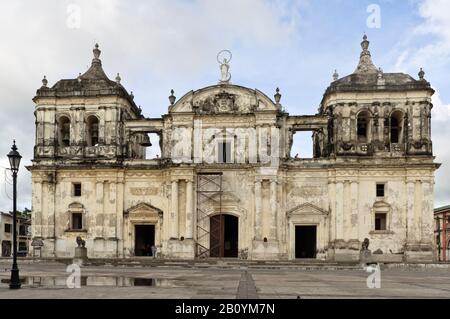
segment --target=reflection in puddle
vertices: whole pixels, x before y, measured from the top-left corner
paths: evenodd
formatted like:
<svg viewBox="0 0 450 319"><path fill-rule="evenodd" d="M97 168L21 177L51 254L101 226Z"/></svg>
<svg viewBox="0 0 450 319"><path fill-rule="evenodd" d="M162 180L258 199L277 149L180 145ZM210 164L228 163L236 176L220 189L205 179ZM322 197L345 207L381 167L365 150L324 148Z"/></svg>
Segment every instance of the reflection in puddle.
<svg viewBox="0 0 450 319"><path fill-rule="evenodd" d="M123 287L143 286L156 287L177 287L175 279L146 278L119 276L81 276L80 281L82 286L100 286ZM28 276L20 278L22 285L32 287L67 287L67 281L68 277L60 276L62 277L54 277ZM9 284L11 279L1 279L0 284Z"/></svg>

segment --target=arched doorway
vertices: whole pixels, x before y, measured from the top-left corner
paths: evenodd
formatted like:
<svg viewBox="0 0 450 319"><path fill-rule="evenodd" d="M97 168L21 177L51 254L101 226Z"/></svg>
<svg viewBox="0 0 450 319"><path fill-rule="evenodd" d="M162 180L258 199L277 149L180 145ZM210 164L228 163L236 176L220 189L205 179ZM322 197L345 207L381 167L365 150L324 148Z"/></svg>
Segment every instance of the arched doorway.
<svg viewBox="0 0 450 319"><path fill-rule="evenodd" d="M221 214L210 217L210 257L225 257L238 258L238 217L226 214Z"/></svg>

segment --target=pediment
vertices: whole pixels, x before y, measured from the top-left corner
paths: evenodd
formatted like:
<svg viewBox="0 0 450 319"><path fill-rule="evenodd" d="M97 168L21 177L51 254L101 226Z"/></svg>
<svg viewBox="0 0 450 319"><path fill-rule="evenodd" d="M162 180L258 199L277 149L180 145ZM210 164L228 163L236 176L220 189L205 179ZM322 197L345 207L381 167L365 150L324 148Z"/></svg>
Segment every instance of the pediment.
<svg viewBox="0 0 450 319"><path fill-rule="evenodd" d="M288 211L287 214L288 217L300 215L311 215L322 216L326 216L330 213L329 212L317 206L310 203L304 203L293 208Z"/></svg>
<svg viewBox="0 0 450 319"><path fill-rule="evenodd" d="M155 207L148 203L140 203L125 211L124 214L132 215L135 214L142 214L157 215L161 215L163 214L162 210L159 209Z"/></svg>
<svg viewBox="0 0 450 319"><path fill-rule="evenodd" d="M239 197L237 196L232 192L223 192L222 195L221 200L223 205L226 204L231 204L238 203L241 201ZM218 201L219 199L219 194L218 194L213 197L217 199Z"/></svg>
<svg viewBox="0 0 450 319"><path fill-rule="evenodd" d="M69 204L68 208L72 211L79 210L79 211L84 210L84 208L83 204L82 204L78 202L72 202L74 203Z"/></svg>
<svg viewBox="0 0 450 319"><path fill-rule="evenodd" d="M373 210L377 212L389 212L391 210L391 206L387 203L383 201L376 201L373 206Z"/></svg>
<svg viewBox="0 0 450 319"><path fill-rule="evenodd" d="M190 91L174 104L169 110L170 113L174 113L193 112L200 115L205 114L245 114L252 113L256 111L277 111L278 109L274 102L263 93L258 90L251 89L240 86L228 84L221 84L208 87L195 91Z"/></svg>

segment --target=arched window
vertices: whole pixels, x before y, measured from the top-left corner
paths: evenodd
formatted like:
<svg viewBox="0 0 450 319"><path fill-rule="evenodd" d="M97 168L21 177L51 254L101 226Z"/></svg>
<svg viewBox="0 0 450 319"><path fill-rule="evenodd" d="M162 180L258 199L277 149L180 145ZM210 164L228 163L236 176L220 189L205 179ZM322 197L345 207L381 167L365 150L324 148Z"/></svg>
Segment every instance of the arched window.
<svg viewBox="0 0 450 319"><path fill-rule="evenodd" d="M357 138L358 142L369 142L369 130L370 118L368 112L364 111L358 114L357 123Z"/></svg>
<svg viewBox="0 0 450 319"><path fill-rule="evenodd" d="M99 140L99 121L97 117L92 115L87 118L86 133L86 141L88 146L94 146L98 144Z"/></svg>
<svg viewBox="0 0 450 319"><path fill-rule="evenodd" d="M403 138L403 113L399 111L395 111L391 116L390 121L390 129L391 143L401 143L401 142Z"/></svg>
<svg viewBox="0 0 450 319"><path fill-rule="evenodd" d="M67 116L63 116L59 118L58 128L59 132L58 137L59 146L65 147L70 146L70 120Z"/></svg>

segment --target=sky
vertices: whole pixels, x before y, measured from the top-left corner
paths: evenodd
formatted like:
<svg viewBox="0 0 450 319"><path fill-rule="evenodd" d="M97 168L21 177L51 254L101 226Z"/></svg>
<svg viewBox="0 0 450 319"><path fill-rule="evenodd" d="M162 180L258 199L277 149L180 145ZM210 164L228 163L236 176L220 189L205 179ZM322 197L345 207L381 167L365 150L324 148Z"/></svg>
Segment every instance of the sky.
<svg viewBox="0 0 450 319"><path fill-rule="evenodd" d="M93 45L98 42L102 51L101 57L104 70L112 80L120 72L123 86L134 93L136 103L141 106L146 117L159 117L167 112L170 89L179 98L189 91L216 84L220 76L216 55L222 49L230 49L233 55L231 65L232 83L258 89L272 97L279 86L284 109L291 114L299 115L316 113L325 90L330 83L335 68L341 77L352 73L358 62L362 37L365 32L371 41L370 50L375 64L386 72L405 72L416 78L420 67L424 68L426 78L437 92L433 98L432 128L434 153L438 162L443 164L436 174L435 195L435 207L450 204L450 183L446 182L450 174L450 149L448 141L450 132L450 0L301 0L293 1L271 0L146 0L123 1L115 0L70 0L12 1L0 0L0 95L1 99L0 126L0 160L0 211L10 211L12 190L10 173L4 169L9 166L6 156L15 138L23 159L19 174L18 197L18 208L31 207L31 176L24 166L31 165L35 132L33 98L45 74L51 87L58 79L73 78L86 71L91 62ZM308 153L308 135L293 146L300 154Z"/></svg>

